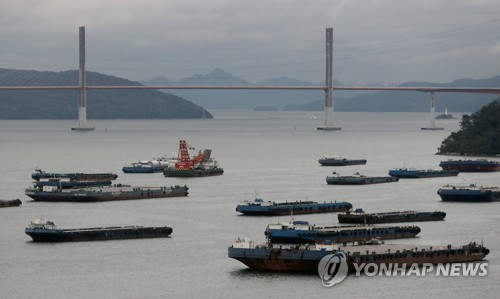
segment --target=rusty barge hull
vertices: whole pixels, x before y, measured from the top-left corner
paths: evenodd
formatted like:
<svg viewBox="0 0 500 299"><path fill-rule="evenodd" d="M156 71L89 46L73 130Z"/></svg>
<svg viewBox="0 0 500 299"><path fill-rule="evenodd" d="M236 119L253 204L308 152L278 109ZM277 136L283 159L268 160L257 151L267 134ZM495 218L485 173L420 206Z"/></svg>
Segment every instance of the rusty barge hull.
<svg viewBox="0 0 500 299"><path fill-rule="evenodd" d="M350 272L354 272L357 265L364 263L372 263L378 265L383 265L396 264L401 265L405 264L409 266L414 263L421 265L428 263L434 264L445 263L458 263L475 262L483 260L489 251L486 247L474 245L469 244L458 248L448 248L446 247L434 249L428 247L405 245L393 246L385 245L373 245L347 246L338 250L331 251L323 250L305 250L293 248L284 249L274 248L240 248L228 247L228 256L237 260L254 270L278 272L304 272L317 273L320 260L326 255L335 253L341 251L345 253L347 257L348 268Z"/></svg>

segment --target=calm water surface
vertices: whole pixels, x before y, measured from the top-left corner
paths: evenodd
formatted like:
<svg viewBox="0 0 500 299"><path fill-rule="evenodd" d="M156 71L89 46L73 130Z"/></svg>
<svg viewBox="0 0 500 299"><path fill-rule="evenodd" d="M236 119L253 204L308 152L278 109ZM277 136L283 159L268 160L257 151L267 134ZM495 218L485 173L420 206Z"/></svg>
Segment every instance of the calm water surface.
<svg viewBox="0 0 500 299"><path fill-rule="evenodd" d="M321 123L322 113L215 111L216 120L90 120L97 127L95 132L73 132L68 129L77 122L64 120L0 121L0 153L2 168L0 172L0 199L21 198L23 207L0 209L0 298L173 298L177 297L220 298L280 298L357 297L495 297L500 291L500 203L442 203L435 191L446 183L461 184L500 185L500 173L462 173L457 177L414 180L401 180L397 183L361 186L328 186L324 180L335 168L321 167L316 161L321 155L329 153L368 160L367 165L336 168L340 174L347 175L357 172L368 175L385 175L392 167L438 168L439 161L448 158L434 155L441 141L458 127L458 120L437 122L445 131L420 131L428 122L428 113L336 113L336 124L343 128L337 132L317 132L316 127ZM439 245L462 245L472 241L483 242L490 249L488 277L437 277L431 274L425 277L348 277L344 282L331 288L323 287L318 275L266 273L250 271L242 264L227 257L227 248L237 237L248 237L263 243L265 226L269 223L290 219L290 217L246 217L237 215L234 208L239 201L254 198L256 191L264 200L328 200L347 201L368 211L421 210L447 212L446 221L417 223L423 230L417 239L392 241L399 243ZM190 188L189 197L98 203L52 203L34 202L23 194L31 182L30 174L36 167L49 171L84 172L114 172L120 175L117 182L134 185L164 186L187 184ZM171 238L54 244L35 244L24 233L25 225L41 215L54 221L61 227L79 227L125 225L172 226L174 231ZM225 171L224 176L190 179L166 178L161 174L123 174L120 169L124 164L177 152L179 138L199 148L211 148ZM299 218L318 224L337 224L336 213L303 216Z"/></svg>

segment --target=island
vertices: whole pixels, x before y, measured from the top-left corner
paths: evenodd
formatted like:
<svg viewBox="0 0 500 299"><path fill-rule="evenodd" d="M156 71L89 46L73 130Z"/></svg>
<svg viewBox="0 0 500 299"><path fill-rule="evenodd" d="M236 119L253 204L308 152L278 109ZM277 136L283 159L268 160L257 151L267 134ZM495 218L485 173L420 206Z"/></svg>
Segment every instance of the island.
<svg viewBox="0 0 500 299"><path fill-rule="evenodd" d="M492 156L496 156L500 154L500 98L484 106L478 111L470 115L463 115L460 124L460 130L452 133L442 141L437 154L450 155Z"/></svg>

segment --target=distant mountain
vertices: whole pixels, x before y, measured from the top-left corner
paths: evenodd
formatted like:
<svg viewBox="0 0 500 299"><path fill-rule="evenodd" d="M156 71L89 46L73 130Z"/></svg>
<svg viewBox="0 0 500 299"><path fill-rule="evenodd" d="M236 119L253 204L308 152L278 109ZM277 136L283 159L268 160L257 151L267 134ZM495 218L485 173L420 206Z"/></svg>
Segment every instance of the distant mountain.
<svg viewBox="0 0 500 299"><path fill-rule="evenodd" d="M106 119L111 118L134 119L177 119L214 118L211 114L203 108L177 96L153 90L87 90L87 115L89 119ZM0 119L66 119L77 118L77 111L79 95L78 91L50 90L18 90L16 91L0 91ZM74 70L59 72L47 72L20 70L0 69L0 86L78 86L78 71ZM142 85L137 82L93 72L86 72L86 78L88 86L95 85L114 85L131 86Z"/></svg>
<svg viewBox="0 0 500 299"><path fill-rule="evenodd" d="M338 97L336 91L334 93L335 111L363 111L386 112L422 112L429 111L430 101L430 94L425 92L405 91L382 91L362 95L358 95L349 99ZM449 112L470 112L475 111L494 100L498 95L479 94L469 93L457 93L439 92L435 94L437 112L442 111L447 107ZM413 82L408 82L399 86L424 87L496 87L500 86L500 76L487 79L459 79L449 83ZM324 110L324 99L310 102L302 105L286 105L282 110L293 111L317 111Z"/></svg>
<svg viewBox="0 0 500 299"><path fill-rule="evenodd" d="M303 91L235 90L171 90L170 92L194 102L203 107L221 109L251 109L266 106L282 107L282 110L297 111L319 111L324 109L324 91ZM357 91L334 91L335 111L367 111L394 112L399 111L418 112L429 111L429 105L430 97L429 93L388 91L383 92ZM324 86L324 82L320 83L313 83L288 77L279 77L267 79L256 84L239 78L220 69L216 69L206 75L196 75L176 81L172 81L164 77L155 78L149 81L140 81L145 85L180 85L191 86L195 85L216 86L260 86L288 86ZM446 107L451 112L472 112L495 99L495 95L458 93L436 93L436 112L443 111ZM399 86L477 87L495 87L500 86L500 77L495 77L488 79L458 79L450 83L412 82L403 83ZM341 82L335 80L333 85L344 86Z"/></svg>
<svg viewBox="0 0 500 299"><path fill-rule="evenodd" d="M274 106L281 107L288 104L302 104L315 99L320 99L324 98L324 91L318 91L260 90L170 90L168 92L189 100L197 104L206 108L221 109L252 109L263 106ZM239 78L219 68L217 68L206 75L197 74L177 81L172 81L164 77L159 77L146 81L140 81L140 83L148 86L159 85L161 83L166 86L174 85L187 86L266 86L285 85L296 86L300 85L313 86L318 86L325 85L321 83L317 84L286 77L271 78L258 83L253 83Z"/></svg>

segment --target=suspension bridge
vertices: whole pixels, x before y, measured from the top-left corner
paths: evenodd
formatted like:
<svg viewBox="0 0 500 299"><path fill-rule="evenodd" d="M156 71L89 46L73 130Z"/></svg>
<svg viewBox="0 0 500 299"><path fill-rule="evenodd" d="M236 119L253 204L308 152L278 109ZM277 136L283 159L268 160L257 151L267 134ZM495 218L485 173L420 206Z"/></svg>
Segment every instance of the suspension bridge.
<svg viewBox="0 0 500 299"><path fill-rule="evenodd" d="M334 126L334 107L333 94L334 90L382 91L417 91L430 93L430 119L429 126L421 129L424 130L440 130L444 129L435 125L435 93L440 92L476 93L489 94L500 94L500 88L457 87L452 88L448 87L387 87L333 86L333 28L326 28L326 67L325 86L145 86L141 85L133 86L88 86L86 83L85 68L85 27L79 27L79 86L0 86L0 90L79 90L78 121L78 125L71 130L82 131L94 130L94 127L87 125L86 109L87 105L86 96L86 90L135 89L163 89L167 90L184 89L191 89L206 90L210 89L227 90L323 90L325 93L325 109L324 124L316 129L320 130L329 131L339 130L342 128Z"/></svg>

